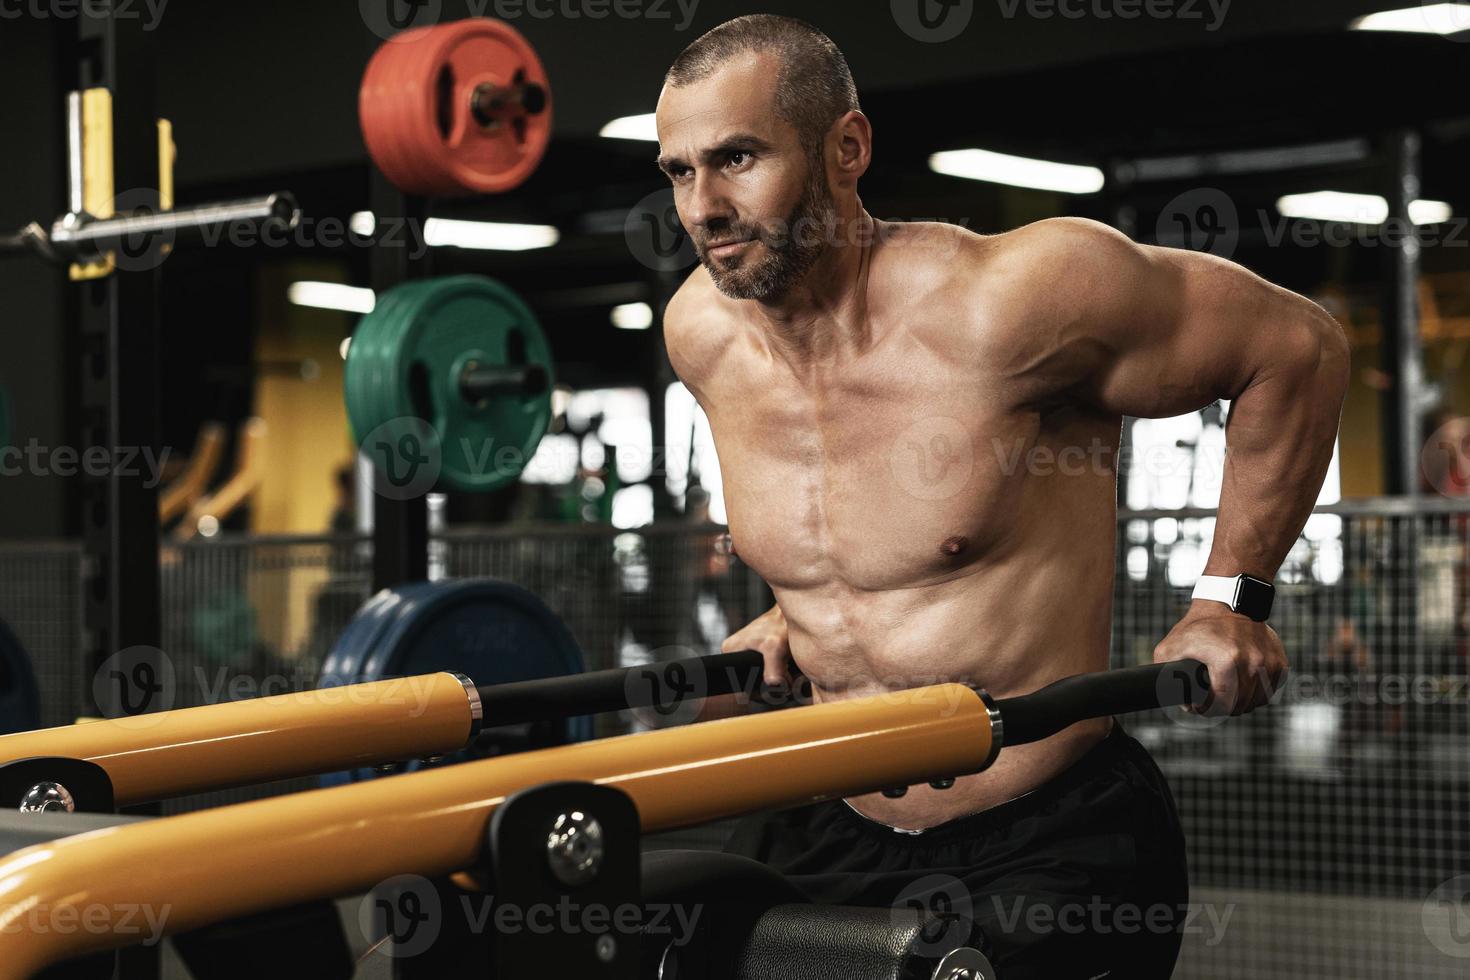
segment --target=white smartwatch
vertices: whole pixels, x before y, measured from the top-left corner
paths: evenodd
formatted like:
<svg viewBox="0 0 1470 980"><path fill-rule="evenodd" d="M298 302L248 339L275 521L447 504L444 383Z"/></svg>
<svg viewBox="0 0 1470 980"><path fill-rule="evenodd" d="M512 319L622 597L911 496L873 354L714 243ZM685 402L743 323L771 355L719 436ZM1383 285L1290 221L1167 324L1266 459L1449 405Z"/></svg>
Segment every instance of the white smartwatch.
<svg viewBox="0 0 1470 980"><path fill-rule="evenodd" d="M1274 586L1269 582L1243 574L1235 576L1200 576L1192 594L1192 599L1205 599L1224 603L1235 612L1245 615L1257 622L1264 622L1270 614L1274 599Z"/></svg>

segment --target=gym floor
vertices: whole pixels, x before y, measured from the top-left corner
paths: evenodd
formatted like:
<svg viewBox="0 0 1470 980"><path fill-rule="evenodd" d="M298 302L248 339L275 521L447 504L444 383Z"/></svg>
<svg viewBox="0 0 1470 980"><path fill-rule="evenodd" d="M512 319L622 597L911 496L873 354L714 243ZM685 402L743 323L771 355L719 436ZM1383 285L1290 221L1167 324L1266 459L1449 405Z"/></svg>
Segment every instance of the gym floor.
<svg viewBox="0 0 1470 980"><path fill-rule="evenodd" d="M670 63L703 33L742 14L773 12L810 21L843 50L875 135L861 206L889 222L938 221L990 236L1062 216L1101 221L1138 243L1225 258L1320 306L1342 327L1351 361L1337 435L1311 510L1274 572L1273 627L1291 669L1265 706L1238 718L1198 716L1158 707L1121 718L1167 779L1184 833L1191 890L1175 978L1451 978L1470 965L1470 394L1470 88L1470 3L1397 0L995 2L782 0L777 11L733 0L409 4L415 27L484 24L522 70L515 87L460 106L529 128L528 150L466 162L391 136L424 121L359 93L441 83L391 42L390 4L115 4L108 22L55 0L31 0L0 13L0 79L8 93L0 161L0 452L0 735L129 714L121 664L163 665L168 710L454 668L487 685L711 655L780 596L741 551L729 451L669 356L664 307L701 261L679 225L652 116ZM1109 668L1138 668L1186 614L1221 525L1230 399L1179 415L1125 418L1113 538ZM101 141L81 98L71 127L67 96L101 79L112 92L108 209L158 209L163 182L177 211L220 200L295 210L177 234L101 259L64 238L77 171L97 193L95 162L74 151L74 129ZM366 622L380 588L488 580L523 588L547 611L515 612L518 593L476 598L473 616L556 633L533 664L512 641L425 641L410 618ZM162 820L372 778L368 767L176 795L136 811ZM649 715L624 709L495 742L493 753L649 731ZM401 976L373 925L370 894L337 901L359 978ZM644 849L720 850L733 820L646 837ZM154 962L124 958L120 980L191 977L171 939ZM384 476L424 445L436 462L428 478ZM155 119L169 119L177 156L161 182ZM935 156L965 149L1004 155L1010 169L966 172L979 159ZM37 221L48 244L17 233Z"/></svg>

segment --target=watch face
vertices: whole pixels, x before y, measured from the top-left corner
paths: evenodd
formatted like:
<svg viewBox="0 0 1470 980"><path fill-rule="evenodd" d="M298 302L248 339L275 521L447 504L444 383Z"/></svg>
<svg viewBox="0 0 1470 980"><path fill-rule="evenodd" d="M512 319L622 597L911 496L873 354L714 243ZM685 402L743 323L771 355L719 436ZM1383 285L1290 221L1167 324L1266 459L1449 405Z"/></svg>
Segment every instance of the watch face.
<svg viewBox="0 0 1470 980"><path fill-rule="evenodd" d="M1274 599L1274 587L1271 583L1243 574L1237 578L1237 587L1233 609L1258 622L1264 621L1269 617Z"/></svg>

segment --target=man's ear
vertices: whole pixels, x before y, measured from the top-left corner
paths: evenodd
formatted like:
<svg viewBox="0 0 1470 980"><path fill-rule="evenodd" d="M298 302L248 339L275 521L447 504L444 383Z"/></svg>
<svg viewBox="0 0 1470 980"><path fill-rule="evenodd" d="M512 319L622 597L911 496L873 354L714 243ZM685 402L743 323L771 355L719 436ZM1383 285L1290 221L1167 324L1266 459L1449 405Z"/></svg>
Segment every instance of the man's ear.
<svg viewBox="0 0 1470 980"><path fill-rule="evenodd" d="M871 161L872 131L870 122L860 110L850 110L834 122L828 133L828 157L834 182L840 186L855 186L856 182L867 170Z"/></svg>

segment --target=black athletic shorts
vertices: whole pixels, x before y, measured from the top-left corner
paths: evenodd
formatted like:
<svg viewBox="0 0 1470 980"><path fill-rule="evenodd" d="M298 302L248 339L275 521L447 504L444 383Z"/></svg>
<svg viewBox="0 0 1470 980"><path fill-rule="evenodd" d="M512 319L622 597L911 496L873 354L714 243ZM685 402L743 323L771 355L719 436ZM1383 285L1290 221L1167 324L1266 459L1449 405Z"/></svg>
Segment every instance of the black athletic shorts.
<svg viewBox="0 0 1470 980"><path fill-rule="evenodd" d="M966 914L979 926L998 980L1094 980L1154 980L1172 975L1189 895L1183 834L1169 787L1147 750L1115 723L1112 731L1069 769L1022 797L923 831L903 832L865 818L841 800L749 817L738 825L725 850L761 861L781 871L816 902L875 907L916 905Z"/></svg>

